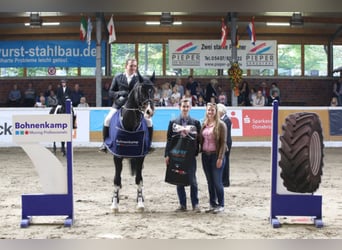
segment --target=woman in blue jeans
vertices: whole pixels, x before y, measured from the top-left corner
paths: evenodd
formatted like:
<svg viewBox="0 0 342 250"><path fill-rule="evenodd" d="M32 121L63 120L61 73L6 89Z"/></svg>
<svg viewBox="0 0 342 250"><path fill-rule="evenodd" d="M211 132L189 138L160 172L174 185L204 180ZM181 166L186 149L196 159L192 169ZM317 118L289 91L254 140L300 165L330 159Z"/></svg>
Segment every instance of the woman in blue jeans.
<svg viewBox="0 0 342 250"><path fill-rule="evenodd" d="M207 103L205 118L201 130L201 140L202 162L204 172L207 180L209 196L209 208L206 212L220 213L224 212L224 187L222 181L223 170L226 148L226 137L227 131L225 123L221 120L218 113L216 103Z"/></svg>

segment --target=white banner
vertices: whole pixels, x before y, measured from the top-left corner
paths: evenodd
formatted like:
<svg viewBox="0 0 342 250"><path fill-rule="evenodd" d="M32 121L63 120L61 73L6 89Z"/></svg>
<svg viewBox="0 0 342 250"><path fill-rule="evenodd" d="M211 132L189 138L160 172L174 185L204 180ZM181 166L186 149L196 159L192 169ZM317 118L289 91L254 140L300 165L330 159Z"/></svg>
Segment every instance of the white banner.
<svg viewBox="0 0 342 250"><path fill-rule="evenodd" d="M49 114L50 108L3 108L0 112L0 146L7 143L12 144L13 140L12 135L14 131L14 127L12 121L12 117L16 115L42 115ZM72 135L73 139L73 143L78 142L86 143L89 142L89 131L90 121L89 123L90 117L89 110L86 108L75 108L74 110L77 116L77 129L74 129Z"/></svg>
<svg viewBox="0 0 342 250"><path fill-rule="evenodd" d="M220 44L220 40L169 40L169 66L174 69L181 68L200 68L204 69L208 68L217 69L228 69L230 66L230 62L232 59L232 51L231 42L227 40L227 44L225 48L221 48ZM250 40L241 40L237 49L237 59L241 68L244 69L277 69L277 44L276 40L264 40L256 41L255 45L251 44Z"/></svg>
<svg viewBox="0 0 342 250"><path fill-rule="evenodd" d="M71 141L72 136L71 135L72 130L71 121L71 114L48 115L17 115L13 116L12 122L13 126L13 134L12 132L13 141L17 143L24 142L33 142L56 141Z"/></svg>

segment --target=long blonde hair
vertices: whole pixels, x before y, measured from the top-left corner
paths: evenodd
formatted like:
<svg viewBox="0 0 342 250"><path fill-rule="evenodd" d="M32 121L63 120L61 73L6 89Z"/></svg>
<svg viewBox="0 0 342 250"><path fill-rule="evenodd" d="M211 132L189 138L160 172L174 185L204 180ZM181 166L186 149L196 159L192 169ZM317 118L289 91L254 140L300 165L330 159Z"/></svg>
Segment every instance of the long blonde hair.
<svg viewBox="0 0 342 250"><path fill-rule="evenodd" d="M218 140L219 132L219 125L220 119L217 106L215 103L209 103L211 102L207 103L206 112L205 118L203 123L203 127L207 126L209 124L209 120L207 116L207 112L208 106L213 106L215 108L216 112L214 118L215 125L214 128L215 139Z"/></svg>

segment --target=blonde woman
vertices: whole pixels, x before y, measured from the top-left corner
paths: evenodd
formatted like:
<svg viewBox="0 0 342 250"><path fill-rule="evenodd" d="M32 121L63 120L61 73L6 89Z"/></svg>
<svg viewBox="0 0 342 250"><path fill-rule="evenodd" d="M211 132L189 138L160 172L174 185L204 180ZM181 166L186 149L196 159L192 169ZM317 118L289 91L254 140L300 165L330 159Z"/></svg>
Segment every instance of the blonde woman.
<svg viewBox="0 0 342 250"><path fill-rule="evenodd" d="M220 213L224 212L224 189L222 181L223 170L225 162L225 153L227 149L226 147L227 129L225 124L220 118L218 112L216 103L207 103L206 110L205 119L202 126L201 131L201 140L202 162L203 169L206 177L207 181L209 196L209 209L205 212Z"/></svg>

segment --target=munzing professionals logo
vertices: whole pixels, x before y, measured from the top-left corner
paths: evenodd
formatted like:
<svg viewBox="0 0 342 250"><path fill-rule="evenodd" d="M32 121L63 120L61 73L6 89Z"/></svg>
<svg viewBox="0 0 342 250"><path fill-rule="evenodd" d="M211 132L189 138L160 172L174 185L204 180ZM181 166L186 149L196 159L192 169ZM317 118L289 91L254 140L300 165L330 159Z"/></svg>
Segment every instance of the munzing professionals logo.
<svg viewBox="0 0 342 250"><path fill-rule="evenodd" d="M200 66L200 53L195 53L196 50L198 46L193 44L193 42L188 42L178 47L172 55L171 60L172 58L172 63L173 67L180 66Z"/></svg>
<svg viewBox="0 0 342 250"><path fill-rule="evenodd" d="M263 42L249 50L249 51L246 55L246 66L273 66L274 64L274 54L269 52L272 46L267 46L267 42Z"/></svg>

